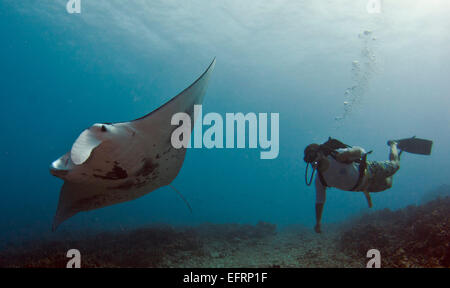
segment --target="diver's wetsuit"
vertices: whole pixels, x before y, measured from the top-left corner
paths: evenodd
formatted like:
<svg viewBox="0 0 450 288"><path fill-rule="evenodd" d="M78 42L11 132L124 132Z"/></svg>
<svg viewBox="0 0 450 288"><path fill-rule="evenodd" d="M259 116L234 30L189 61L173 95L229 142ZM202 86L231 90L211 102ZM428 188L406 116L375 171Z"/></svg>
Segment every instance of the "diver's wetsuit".
<svg viewBox="0 0 450 288"><path fill-rule="evenodd" d="M369 192L378 192L383 191L392 187L392 176L399 170L400 166L398 161L367 161L367 174L368 180L367 187L364 189Z"/></svg>
<svg viewBox="0 0 450 288"><path fill-rule="evenodd" d="M391 188L392 184L392 177L399 168L399 161L367 161L367 169L362 182L355 190L356 191L379 192ZM347 191L352 191L359 179L359 163L353 162L349 164L339 162L329 155L327 158L330 164L327 170L321 173L327 186L336 188ZM324 204L326 197L326 188L321 182L320 177L316 177L315 181L316 193L316 204ZM343 149L338 149L337 152L340 153L348 151L353 148L347 148ZM367 153L361 147L361 154Z"/></svg>
<svg viewBox="0 0 450 288"><path fill-rule="evenodd" d="M332 157L333 156L328 156L327 158L330 164L327 170L321 173L328 187L334 187L339 189L348 191L352 189L356 184L359 178L359 164L355 162L348 164L339 162ZM316 203L324 203L326 198L326 187L322 183L318 175L315 180L316 194ZM349 150L349 147L344 149L338 149L337 152L340 153Z"/></svg>

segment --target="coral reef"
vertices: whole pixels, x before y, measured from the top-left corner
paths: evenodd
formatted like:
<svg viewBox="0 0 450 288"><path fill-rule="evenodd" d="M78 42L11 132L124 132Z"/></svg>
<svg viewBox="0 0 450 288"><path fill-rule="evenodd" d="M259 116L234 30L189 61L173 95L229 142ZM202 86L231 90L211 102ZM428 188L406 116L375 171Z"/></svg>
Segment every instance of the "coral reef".
<svg viewBox="0 0 450 288"><path fill-rule="evenodd" d="M78 249L81 253L81 267L281 267L365 267L367 260L366 254L369 249L378 249L381 253L381 267L450 267L450 197L437 199L419 206L411 206L395 211L385 209L358 216L343 223L324 225L322 234L314 233L312 227L297 225L277 229L276 225L262 221L255 225L243 224L216 224L208 223L191 227L174 227L166 225L154 225L130 231L115 231L91 233L80 231L60 235L52 239L44 237L23 243L12 242L0 252L0 267L65 267L68 260L65 255L69 249Z"/></svg>
<svg viewBox="0 0 450 288"><path fill-rule="evenodd" d="M421 200L421 204L427 203L428 202L437 198L444 198L450 196L450 185L446 184L445 184L438 186L438 187L427 192L422 196Z"/></svg>
<svg viewBox="0 0 450 288"><path fill-rule="evenodd" d="M91 236L82 236L82 234L67 235L58 240L41 240L37 239L16 245L10 244L7 248L0 252L0 267L65 267L68 260L65 253L70 249L77 249L81 252L83 267L167 267L182 266L182 263L188 263L191 258L222 258L226 255L221 251L239 242L246 241L256 241L276 234L276 225L260 221L257 225L225 224L206 224L195 227L176 228L166 225L151 226L131 231L109 232L104 232Z"/></svg>
<svg viewBox="0 0 450 288"><path fill-rule="evenodd" d="M346 253L355 257L364 257L368 250L374 248L381 251L382 267L450 267L450 197L438 198L420 206L411 206L395 211L387 209L364 215L345 224L344 231L340 233L339 247Z"/></svg>
<svg viewBox="0 0 450 288"><path fill-rule="evenodd" d="M75 248L81 251L82 257L83 267L160 267L165 256L173 251L182 250L192 250L196 249L201 245L197 236L189 230L183 231L178 231L169 226L158 226L154 227L143 228L128 232L103 232L93 236L89 236L85 238L80 238L83 236L67 236L60 240L46 241L43 242L38 240L30 241L26 244L18 246L12 246L0 253L0 267L65 267L68 260L66 257L67 250Z"/></svg>

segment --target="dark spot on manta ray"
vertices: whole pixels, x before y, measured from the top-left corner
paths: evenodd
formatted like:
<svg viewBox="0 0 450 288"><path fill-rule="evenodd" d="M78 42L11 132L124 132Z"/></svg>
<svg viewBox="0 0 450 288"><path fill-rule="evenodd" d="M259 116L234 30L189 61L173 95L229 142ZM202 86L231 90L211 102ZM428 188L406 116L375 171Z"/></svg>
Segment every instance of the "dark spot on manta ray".
<svg viewBox="0 0 450 288"><path fill-rule="evenodd" d="M156 159L159 159L160 157L160 155L158 153L156 156Z"/></svg>
<svg viewBox="0 0 450 288"><path fill-rule="evenodd" d="M140 188L144 186L148 183L148 181L144 181L140 182L139 180L136 182L133 181L133 180L129 180L125 182L116 186L109 187L106 189L113 190L117 189L122 190L129 190L133 188Z"/></svg>
<svg viewBox="0 0 450 288"><path fill-rule="evenodd" d="M143 165L136 173L135 175L138 176L147 176L153 172L159 165L158 163L155 163L151 160L153 159L148 159L144 158L143 160L142 158Z"/></svg>
<svg viewBox="0 0 450 288"><path fill-rule="evenodd" d="M102 125L101 130L103 132L107 132L107 130L105 126L106 125Z"/></svg>
<svg viewBox="0 0 450 288"><path fill-rule="evenodd" d="M108 174L104 175L93 174L94 177L100 178L108 180L115 180L124 179L128 177L127 171L122 168L116 164L111 171L110 171L106 173Z"/></svg>

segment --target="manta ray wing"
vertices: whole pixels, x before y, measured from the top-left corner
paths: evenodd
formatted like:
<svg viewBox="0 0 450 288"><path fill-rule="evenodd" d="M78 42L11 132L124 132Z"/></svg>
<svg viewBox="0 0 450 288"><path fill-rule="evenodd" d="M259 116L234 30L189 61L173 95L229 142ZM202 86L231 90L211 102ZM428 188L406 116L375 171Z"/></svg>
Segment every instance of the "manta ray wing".
<svg viewBox="0 0 450 288"><path fill-rule="evenodd" d="M215 64L215 58L206 71L189 87L160 107L145 116L133 121L110 124L106 127L101 126L102 131L111 131L112 136L108 140L87 145L90 153L76 152L83 157L77 160L81 165L76 164L72 174L73 178L62 177L65 181L61 191L58 206L53 225L54 230L64 221L82 211L88 211L135 199L163 186L170 184L177 176L182 166L186 152L186 148L174 149L171 143L171 135L176 126L171 125L171 119L174 114L180 112L188 113L193 120L194 105L201 104L206 91L207 85Z"/></svg>

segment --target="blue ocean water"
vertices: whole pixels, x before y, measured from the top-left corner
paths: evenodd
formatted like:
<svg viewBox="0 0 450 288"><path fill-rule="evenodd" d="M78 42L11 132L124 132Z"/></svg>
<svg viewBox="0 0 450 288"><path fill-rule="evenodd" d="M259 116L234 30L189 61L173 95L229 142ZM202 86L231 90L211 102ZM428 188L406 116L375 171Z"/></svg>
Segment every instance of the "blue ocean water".
<svg viewBox="0 0 450 288"><path fill-rule="evenodd" d="M330 136L373 151L370 160L386 160L388 155L387 140L416 135L434 140L433 154L429 157L408 154L403 156L400 171L395 175L393 189L373 195L374 209L397 208L417 203L426 191L448 182L448 171L450 136L450 81L450 35L449 4L445 1L408 0L400 1L382 1L382 13L369 14L366 8L367 1L206 1L202 0L186 1L98 1L82 0L82 14L67 14L64 0L26 1L1 0L0 5L0 80L2 137L0 143L0 171L2 186L0 229L2 238L27 237L50 232L62 181L50 175L48 168L50 163L68 151L78 135L93 123L126 121L140 117L157 108L192 83L216 56L217 64L203 104L204 112L230 113L241 112L280 113L280 154L275 160L261 160L256 149L190 149L180 173L173 183L189 201L194 210L192 215L172 189L164 187L136 200L77 215L63 224L57 233L79 229L97 230L131 228L153 223L168 223L174 225L192 225L206 222L221 223L254 223L260 220L275 223L281 226L292 224L314 225L314 188L304 184L303 148L311 142L323 142ZM364 195L332 189L328 192L323 219L325 223L337 222L368 209ZM351 111L344 114L349 92L351 96Z"/></svg>

